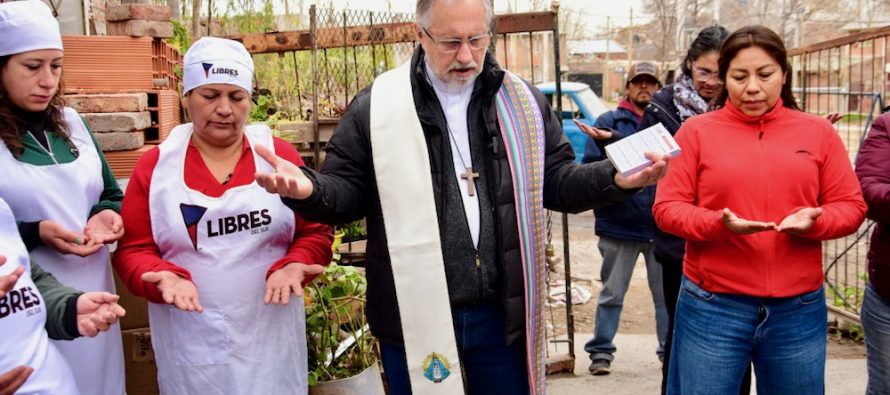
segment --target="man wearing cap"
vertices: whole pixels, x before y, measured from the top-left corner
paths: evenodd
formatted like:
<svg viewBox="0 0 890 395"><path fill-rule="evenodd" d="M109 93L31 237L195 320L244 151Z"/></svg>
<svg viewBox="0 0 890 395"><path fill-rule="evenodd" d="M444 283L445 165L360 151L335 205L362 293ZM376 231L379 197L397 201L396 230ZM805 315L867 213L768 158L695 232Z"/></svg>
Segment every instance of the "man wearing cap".
<svg viewBox="0 0 890 395"><path fill-rule="evenodd" d="M251 103L254 62L242 44L228 39L205 37L193 43L184 56L183 102L193 122L175 127L165 141L142 156L136 164L122 207L126 232L112 261L116 271L132 293L147 298L160 391L164 394L305 394L307 390L307 360L303 300L301 287L330 263L332 236L329 226L309 222L286 207L277 196L269 194L254 183L255 171L270 171L270 166L255 153L262 146L297 166L303 163L297 151L288 143L273 136L269 127L259 124L246 125Z"/></svg>
<svg viewBox="0 0 890 395"><path fill-rule="evenodd" d="M595 232L599 239L598 246L603 258L601 273L602 288L598 300L593 338L586 343L585 350L590 354L591 362L589 372L595 375L608 375L616 348L613 341L618 329L623 303L638 256L642 254L646 263L649 287L655 304L656 326L658 341L657 356L661 360L667 328L667 315L662 287L661 267L654 258L654 220L651 213L655 192L654 186L650 186L626 201L594 209L595 219ZM619 102L617 109L600 115L592 128L576 122L589 136L582 163L596 162L605 159L602 153L605 144L635 133L646 106L661 85L657 77L658 69L652 62L637 62L629 69L625 89L626 96Z"/></svg>

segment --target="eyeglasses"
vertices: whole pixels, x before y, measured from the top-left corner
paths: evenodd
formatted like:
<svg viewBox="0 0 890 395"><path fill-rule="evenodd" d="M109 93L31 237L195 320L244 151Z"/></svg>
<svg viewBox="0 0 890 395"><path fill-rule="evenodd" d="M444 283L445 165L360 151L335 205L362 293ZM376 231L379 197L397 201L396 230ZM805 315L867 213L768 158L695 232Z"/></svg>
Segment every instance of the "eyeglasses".
<svg viewBox="0 0 890 395"><path fill-rule="evenodd" d="M724 82L720 78L718 72L702 69L697 67L693 67L693 75L695 79L700 82L707 82L713 78L715 78L717 83L721 84Z"/></svg>
<svg viewBox="0 0 890 395"><path fill-rule="evenodd" d="M444 53L453 53L458 51L465 42L472 50L479 50L487 47L490 42L491 33L485 33L463 39L454 38L438 39L434 38L425 27L421 29L436 45L439 50Z"/></svg>

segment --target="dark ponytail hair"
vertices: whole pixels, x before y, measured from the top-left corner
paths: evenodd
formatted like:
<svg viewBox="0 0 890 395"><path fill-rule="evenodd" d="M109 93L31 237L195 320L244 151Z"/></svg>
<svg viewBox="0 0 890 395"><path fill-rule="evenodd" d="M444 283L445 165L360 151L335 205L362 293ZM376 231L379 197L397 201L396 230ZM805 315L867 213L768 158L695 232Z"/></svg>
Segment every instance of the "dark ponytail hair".
<svg viewBox="0 0 890 395"><path fill-rule="evenodd" d="M791 90L792 80L792 72L784 42L777 34L765 26L757 25L750 25L737 30L728 37L721 48L719 60L719 77L726 82L726 77L731 61L744 49L755 47L761 48L780 65L784 76L781 97L784 107L800 110L795 98ZM728 91L724 85L716 100L716 107L723 107L728 99Z"/></svg>
<svg viewBox="0 0 890 395"><path fill-rule="evenodd" d="M718 52L724 40L729 34L728 30L719 25L713 25L701 30L688 49L687 54L681 66L682 73L690 77L693 75L689 65L703 55L713 52Z"/></svg>

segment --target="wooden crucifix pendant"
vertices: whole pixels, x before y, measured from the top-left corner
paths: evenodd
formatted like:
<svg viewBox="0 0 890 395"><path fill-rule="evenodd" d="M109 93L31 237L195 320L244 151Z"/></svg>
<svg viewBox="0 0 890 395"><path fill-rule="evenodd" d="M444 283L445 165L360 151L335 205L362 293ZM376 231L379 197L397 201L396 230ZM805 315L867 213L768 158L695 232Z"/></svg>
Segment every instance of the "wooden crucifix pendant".
<svg viewBox="0 0 890 395"><path fill-rule="evenodd" d="M479 173L473 172L472 166L466 168L466 172L460 175L461 179L468 180L468 196L475 196L475 179L479 177Z"/></svg>

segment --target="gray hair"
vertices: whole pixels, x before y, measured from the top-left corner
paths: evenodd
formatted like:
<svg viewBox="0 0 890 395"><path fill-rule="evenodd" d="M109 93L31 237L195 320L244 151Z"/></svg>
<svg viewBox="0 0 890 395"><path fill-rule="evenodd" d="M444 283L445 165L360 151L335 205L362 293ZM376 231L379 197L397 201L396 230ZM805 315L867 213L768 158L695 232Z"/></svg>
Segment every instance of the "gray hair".
<svg viewBox="0 0 890 395"><path fill-rule="evenodd" d="M450 2L454 0L418 0L416 6L415 17L416 23L425 28L429 28L429 25L431 17L431 11L433 6L436 1L443 1ZM491 26L494 16L492 0L481 0L484 7L486 16L486 21L488 26Z"/></svg>

